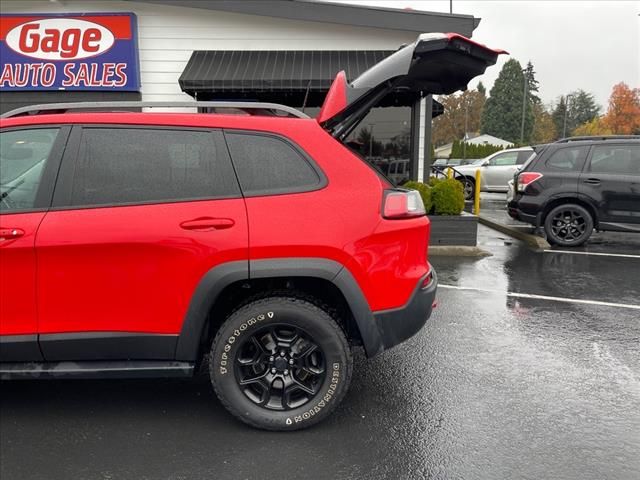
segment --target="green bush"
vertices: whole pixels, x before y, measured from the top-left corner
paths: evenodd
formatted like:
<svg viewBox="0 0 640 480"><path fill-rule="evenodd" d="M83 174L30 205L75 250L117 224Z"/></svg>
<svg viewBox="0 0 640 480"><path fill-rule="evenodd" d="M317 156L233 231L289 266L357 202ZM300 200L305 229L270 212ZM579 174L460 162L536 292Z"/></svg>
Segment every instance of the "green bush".
<svg viewBox="0 0 640 480"><path fill-rule="evenodd" d="M458 215L464 210L464 196L462 183L454 179L440 179L432 178L430 181L431 186L430 191L433 208L435 215Z"/></svg>
<svg viewBox="0 0 640 480"><path fill-rule="evenodd" d="M423 201L426 213L430 213L432 208L432 194L430 186L426 184L420 182L414 181L409 181L403 185L403 187L409 189L418 191Z"/></svg>

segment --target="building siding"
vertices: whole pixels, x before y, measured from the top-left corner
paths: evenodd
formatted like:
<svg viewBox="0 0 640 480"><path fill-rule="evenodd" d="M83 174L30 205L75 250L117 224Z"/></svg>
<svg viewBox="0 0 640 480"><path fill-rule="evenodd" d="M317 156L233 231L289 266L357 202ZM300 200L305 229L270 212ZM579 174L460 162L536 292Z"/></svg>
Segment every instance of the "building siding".
<svg viewBox="0 0 640 480"><path fill-rule="evenodd" d="M392 50L415 40L416 34L409 32L337 25L315 22L303 22L284 19L189 8L117 1L87 1L67 0L63 2L2 0L2 13L54 13L109 12L123 11L136 13L138 20L138 35L142 101L184 101L192 98L180 91L178 79L189 59L193 50L304 50Z"/></svg>

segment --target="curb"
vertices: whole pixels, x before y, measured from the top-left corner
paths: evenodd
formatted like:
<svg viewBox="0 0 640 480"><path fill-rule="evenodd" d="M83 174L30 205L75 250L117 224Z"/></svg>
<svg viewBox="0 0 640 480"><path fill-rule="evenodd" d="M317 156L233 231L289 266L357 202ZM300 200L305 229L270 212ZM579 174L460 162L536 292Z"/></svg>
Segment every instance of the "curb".
<svg viewBox="0 0 640 480"><path fill-rule="evenodd" d="M483 257L492 256L493 254L478 247L472 246L439 246L429 246L428 250L429 256L447 256L470 257Z"/></svg>
<svg viewBox="0 0 640 480"><path fill-rule="evenodd" d="M537 250L543 250L551 248L550 244L543 238L533 234L527 233L512 227L490 220L485 217L479 216L478 218L478 222L493 229L499 231L524 242L529 246Z"/></svg>

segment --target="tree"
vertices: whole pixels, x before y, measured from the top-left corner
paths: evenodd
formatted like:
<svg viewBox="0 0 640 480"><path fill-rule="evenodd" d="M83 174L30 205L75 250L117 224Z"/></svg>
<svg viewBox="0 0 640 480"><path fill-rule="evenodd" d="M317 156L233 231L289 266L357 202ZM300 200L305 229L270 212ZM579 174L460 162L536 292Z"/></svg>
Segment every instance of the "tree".
<svg viewBox="0 0 640 480"><path fill-rule="evenodd" d="M539 90L539 83L535 77L535 73L534 68L530 60L527 64L526 70L524 74L527 79L527 84L528 98L533 105L541 103L540 98L536 94Z"/></svg>
<svg viewBox="0 0 640 480"><path fill-rule="evenodd" d="M520 143L525 75L519 62L511 58L503 67L490 92L490 96L486 102L481 123L481 131L515 143ZM529 143L533 129L534 119L531 96L527 94L528 100L525 104L524 143ZM527 75L527 87L537 89L537 84L531 76L533 71Z"/></svg>
<svg viewBox="0 0 640 480"><path fill-rule="evenodd" d="M561 97L554 111L553 116L555 126L559 136L564 136L568 135L579 126L596 118L600 112L600 108L595 101L594 95L583 90L579 89L571 92L565 96Z"/></svg>
<svg viewBox="0 0 640 480"><path fill-rule="evenodd" d="M444 109L444 113L433 120L433 127L432 140L434 144L439 146L463 138L465 133L476 132L480 130L480 120L483 108L486 100L484 95L478 90L469 90L462 93L439 97L438 101L443 104Z"/></svg>
<svg viewBox="0 0 640 480"><path fill-rule="evenodd" d="M578 136L586 136L605 135L609 135L613 133L613 132L607 123L606 118L602 117L597 117L583 124L578 127L573 131L573 135Z"/></svg>
<svg viewBox="0 0 640 480"><path fill-rule="evenodd" d="M614 134L640 134L640 88L631 89L629 86L622 82L614 86L609 101L609 105L605 119L606 123Z"/></svg>
<svg viewBox="0 0 640 480"><path fill-rule="evenodd" d="M482 82L480 80L479 82L476 89L486 100L486 88Z"/></svg>
<svg viewBox="0 0 640 480"><path fill-rule="evenodd" d="M557 137L557 130L552 116L542 103L537 103L533 105L534 123L534 127L531 140L532 144L548 143L554 141Z"/></svg>

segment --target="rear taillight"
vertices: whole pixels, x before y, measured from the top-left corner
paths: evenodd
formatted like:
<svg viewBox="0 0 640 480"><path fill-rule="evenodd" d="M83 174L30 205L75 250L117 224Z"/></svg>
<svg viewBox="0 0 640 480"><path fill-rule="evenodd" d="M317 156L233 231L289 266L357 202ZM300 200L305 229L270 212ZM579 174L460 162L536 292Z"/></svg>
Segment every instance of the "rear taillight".
<svg viewBox="0 0 640 480"><path fill-rule="evenodd" d="M386 190L384 193L382 211L383 217L387 219L398 219L420 217L426 214L422 199L417 191L412 190L393 189L395 190Z"/></svg>
<svg viewBox="0 0 640 480"><path fill-rule="evenodd" d="M517 191L522 192L532 183L544 176L540 173L536 172L523 172L518 175L517 180Z"/></svg>

